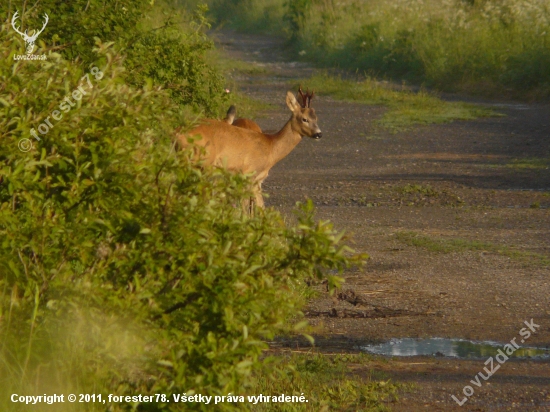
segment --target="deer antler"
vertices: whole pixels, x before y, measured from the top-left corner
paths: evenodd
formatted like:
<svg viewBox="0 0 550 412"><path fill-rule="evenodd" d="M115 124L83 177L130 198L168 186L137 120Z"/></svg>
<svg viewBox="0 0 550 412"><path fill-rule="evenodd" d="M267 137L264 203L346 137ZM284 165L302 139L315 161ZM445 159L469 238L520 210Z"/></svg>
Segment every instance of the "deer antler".
<svg viewBox="0 0 550 412"><path fill-rule="evenodd" d="M308 107L311 107L311 101L314 96L314 92L313 89L311 93L308 97ZM306 90L306 94L307 96L307 92Z"/></svg>
<svg viewBox="0 0 550 412"><path fill-rule="evenodd" d="M302 99L302 107L306 108L307 107L311 107L311 99L312 99L314 95L314 90L310 95L307 88L305 96L300 85L299 88L299 93Z"/></svg>
<svg viewBox="0 0 550 412"><path fill-rule="evenodd" d="M14 30L19 34L24 37L27 37L27 34L22 32L15 26L15 22L19 16L18 15L18 11L16 11L12 18L12 19L11 23Z"/></svg>
<svg viewBox="0 0 550 412"><path fill-rule="evenodd" d="M36 40L38 36L42 33L46 26L49 20L49 17L46 12L44 15L44 17L45 21L42 28L37 32L35 31L32 36L31 38L34 40Z"/></svg>
<svg viewBox="0 0 550 412"><path fill-rule="evenodd" d="M306 96L305 97L302 91L301 86L300 84L299 89L299 93L301 97L302 101L302 107L307 107L306 104L307 103Z"/></svg>

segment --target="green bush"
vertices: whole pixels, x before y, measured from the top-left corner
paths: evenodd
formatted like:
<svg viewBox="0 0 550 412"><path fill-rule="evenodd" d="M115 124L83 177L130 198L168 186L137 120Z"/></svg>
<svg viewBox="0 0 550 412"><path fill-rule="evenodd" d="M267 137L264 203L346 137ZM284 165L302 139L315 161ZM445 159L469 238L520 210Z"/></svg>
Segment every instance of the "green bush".
<svg viewBox="0 0 550 412"><path fill-rule="evenodd" d="M283 0L265 0L261 1L253 0L210 0L206 1L198 0L176 0L180 7L190 10L194 8L200 3L207 3L210 8L209 16L216 22L226 22L229 16L238 17L231 20L232 27L240 29L251 29L257 31L261 31L280 32L284 28L286 29L283 19L285 12L281 6Z"/></svg>
<svg viewBox="0 0 550 412"><path fill-rule="evenodd" d="M97 40L88 64L76 64L51 51L46 62L13 61L13 55L21 53L21 43L7 24L0 31L0 129L2 136L0 155L0 408L4 411L25 410L25 405L10 402L9 394L78 393L126 395L200 393L210 395L244 394L254 372L262 369L264 341L279 333L303 327L298 321L302 302L304 277L325 277L326 269L341 270L351 262L329 223L313 221L313 204L307 203L298 211L298 226L286 226L278 213L268 209L248 218L237 205L250 194L249 178L193 164L188 153L175 150L173 129L190 123L192 102L175 102L169 91L145 82L143 88L128 84L124 60L112 44ZM110 410L181 410L177 403L126 404L110 404ZM86 94L57 121L52 121L52 113L79 85ZM56 410L106 410L102 404L56 404ZM29 132L45 123L49 115L52 127L36 141ZM30 139L34 146L25 153L17 147L21 139ZM197 88L205 107L211 103L207 88ZM218 409L237 409L243 405L224 403ZM331 288L340 281L337 276L328 276ZM209 405L194 405L195 409L210 410ZM186 49L200 56L204 49ZM35 405L37 412L49 406Z"/></svg>
<svg viewBox="0 0 550 412"><path fill-rule="evenodd" d="M266 379L259 379L255 388L256 393L287 393L302 392L308 395L308 402L304 404L254 404L254 411L265 411L274 412L279 411L290 412L313 411L355 411L384 412L392 410L388 404L397 400L397 390L409 390L405 385L398 385L391 383L384 373L374 373L367 365L373 360L366 354L324 354L311 351L307 353L286 352L282 356L284 361L288 366L287 370L281 371L270 376Z"/></svg>
<svg viewBox="0 0 550 412"><path fill-rule="evenodd" d="M228 22L238 29L277 32L288 37L289 45L296 58L311 61L322 66L332 66L361 71L371 75L421 83L443 90L528 97L544 98L550 95L550 71L546 69L550 60L550 8L546 0L424 1L394 0L390 1L376 0L315 1L247 0L247 7L236 7L230 15L217 13L218 8L226 7L232 1L216 0L210 2L218 22ZM266 13L272 16L285 15L270 24L258 25Z"/></svg>
<svg viewBox="0 0 550 412"><path fill-rule="evenodd" d="M126 0L107 2L100 0L76 0L69 2L46 0L27 11L22 8L18 10L25 22L24 27L40 27L45 12L50 16L46 30L39 36L39 44L60 53L63 57L82 67L86 67L97 59L93 50L95 39L99 38L104 42L114 42L125 54L124 64L127 70L124 74L126 82L140 88L148 83L160 86L170 91L170 95L181 107L189 105L209 116L216 116L222 107L228 106L223 77L206 64L205 51L213 49L213 43L203 32L209 27L204 17L206 6L197 6L194 13L177 10L166 1ZM0 5L0 10L10 17L17 9L13 3Z"/></svg>
<svg viewBox="0 0 550 412"><path fill-rule="evenodd" d="M226 111L228 106L223 77L207 64L204 56L205 52L213 48L213 43L201 34L201 25L194 31L186 32L181 30L181 25L171 23L169 19L166 23L167 27L162 30L149 30L140 35L136 41L131 43L131 50L125 62L128 73L127 78L129 83L139 87L145 84L149 79L156 85L161 85L169 91L174 101L182 106L191 105L194 109L204 111L207 116L216 116L221 106Z"/></svg>
<svg viewBox="0 0 550 412"><path fill-rule="evenodd" d="M113 41L122 46L131 41L136 35L137 26L152 9L147 0L119 0L115 2L107 2L100 0L75 0L68 2L56 0L43 0L34 7L30 7L24 2L4 2L0 7L3 15L10 19L13 13L17 10L21 16L18 24L24 28L41 28L44 13L49 14L49 21L47 27L38 39L40 44L48 48L52 48L62 54L65 58L74 62L80 62L85 65L95 61L96 56L93 50L96 36L106 42Z"/></svg>
<svg viewBox="0 0 550 412"><path fill-rule="evenodd" d="M304 30L307 16L309 13L312 4L312 0L290 0L286 2L285 1L284 6L286 9L283 20L287 22L291 36L291 40L295 40L299 38L301 32Z"/></svg>

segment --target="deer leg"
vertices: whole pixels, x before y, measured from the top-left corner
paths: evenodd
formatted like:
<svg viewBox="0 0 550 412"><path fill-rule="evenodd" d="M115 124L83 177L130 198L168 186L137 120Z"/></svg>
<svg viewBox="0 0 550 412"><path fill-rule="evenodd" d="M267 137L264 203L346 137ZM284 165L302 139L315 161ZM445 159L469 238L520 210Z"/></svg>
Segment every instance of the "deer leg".
<svg viewBox="0 0 550 412"><path fill-rule="evenodd" d="M250 216L254 216L254 205L264 209L264 203L263 198L261 194L261 188L259 184L254 184L252 189L253 195L243 201L243 208L246 213Z"/></svg>
<svg viewBox="0 0 550 412"><path fill-rule="evenodd" d="M254 198L253 197L249 197L247 198L242 200L241 203L242 209L244 213L250 216L252 215L254 202Z"/></svg>
<svg viewBox="0 0 550 412"><path fill-rule="evenodd" d="M265 207L263 197L261 191L261 182L257 184L256 184L254 188L255 199L255 203L257 207L263 208Z"/></svg>

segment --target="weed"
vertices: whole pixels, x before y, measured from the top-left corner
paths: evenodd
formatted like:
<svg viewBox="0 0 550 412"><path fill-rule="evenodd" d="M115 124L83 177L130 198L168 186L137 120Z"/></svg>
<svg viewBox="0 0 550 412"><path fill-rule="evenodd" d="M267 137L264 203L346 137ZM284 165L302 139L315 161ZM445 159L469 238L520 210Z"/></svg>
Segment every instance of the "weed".
<svg viewBox="0 0 550 412"><path fill-rule="evenodd" d="M271 109L272 105L263 101L252 98L240 91L237 83L229 78L228 77L227 84L229 92L228 101L226 105L221 107L218 113L218 118L224 118L230 105L235 105L237 109L237 118L253 118L261 117L262 112Z"/></svg>
<svg viewBox="0 0 550 412"><path fill-rule="evenodd" d="M435 238L408 231L396 232L396 238L406 244L417 247L421 247L433 252L445 253L475 251L485 251L495 253L509 258L518 261L526 263L533 263L542 266L550 266L550 257L541 254L525 251L519 251L503 245L497 245L490 243L457 238L451 239Z"/></svg>
<svg viewBox="0 0 550 412"><path fill-rule="evenodd" d="M257 380L257 385L251 389L251 393L292 394L299 395L303 393L309 401L305 404L285 404L279 406L275 404L256 404L254 410L264 411L293 411L322 410L385 411L389 410L386 404L397 400L397 391L405 387L390 382L383 374L370 371L366 368L366 364L371 358L367 355L341 354L331 355L315 353L298 354L294 353L284 359L276 374L263 373L271 378ZM352 372L352 367L363 366L368 375L364 377Z"/></svg>
<svg viewBox="0 0 550 412"><path fill-rule="evenodd" d="M412 184L408 184L402 187L399 186L394 189L401 195L397 200L409 206L432 204L436 204L450 206L460 206L464 204L464 201L455 193L447 189L437 190L428 185Z"/></svg>
<svg viewBox="0 0 550 412"><path fill-rule="evenodd" d="M375 105L382 105L389 108L378 122L379 125L388 129L393 132L401 131L415 125L451 122L455 120L472 120L479 117L501 116L494 111L483 107L461 102L445 102L425 90L414 92L405 88L398 90L387 86L370 78L360 81L345 80L341 77L331 76L325 73L301 81L302 84L306 84L320 94L330 95L337 99Z"/></svg>
<svg viewBox="0 0 550 412"><path fill-rule="evenodd" d="M213 50L208 55L208 60L209 64L215 67L225 75L231 75L236 72L240 74L254 75L265 74L269 74L268 70L257 63L249 62L226 57L223 53L218 50Z"/></svg>
<svg viewBox="0 0 550 412"><path fill-rule="evenodd" d="M414 184L407 184L406 186L396 189L400 192L404 194L416 193L429 197L435 197L439 196L440 193L434 189L429 186L425 186Z"/></svg>
<svg viewBox="0 0 550 412"><path fill-rule="evenodd" d="M268 110L272 106L264 101L254 99L240 92L237 81L235 79L236 76L245 75L253 75L266 74L269 72L265 68L253 63L240 60L232 59L227 58L223 53L218 50L211 50L207 56L207 62L225 76L227 89L229 93L227 97L227 104L219 108L217 114L217 118L224 118L227 110L231 104L235 105L237 109L237 117L250 118L258 117L262 111Z"/></svg>
<svg viewBox="0 0 550 412"><path fill-rule="evenodd" d="M550 47L550 29L550 9L546 0L457 1L363 0L326 1L248 0L210 0L216 18L242 30L275 32L287 36L297 58L308 60L323 66L365 71L372 75L401 79L453 91L459 90L477 94L512 94L525 97L544 97L550 95Z"/></svg>
<svg viewBox="0 0 550 412"><path fill-rule="evenodd" d="M538 158L523 158L519 159L515 159L510 163L505 166L518 170L542 170L550 168L550 159Z"/></svg>

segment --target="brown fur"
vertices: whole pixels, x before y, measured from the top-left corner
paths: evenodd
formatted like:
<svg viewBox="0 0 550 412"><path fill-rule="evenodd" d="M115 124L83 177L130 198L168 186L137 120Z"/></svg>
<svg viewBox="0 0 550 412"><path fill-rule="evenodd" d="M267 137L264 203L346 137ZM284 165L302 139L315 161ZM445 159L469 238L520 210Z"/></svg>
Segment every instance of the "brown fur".
<svg viewBox="0 0 550 412"><path fill-rule="evenodd" d="M227 112L226 116L223 121L228 124L238 127L253 130L257 132L262 133L262 131L258 124L251 120L242 118L235 119L236 113L236 107L233 105L231 105Z"/></svg>
<svg viewBox="0 0 550 412"><path fill-rule="evenodd" d="M243 128L230 125L227 121L209 120L197 127L183 134L176 134L183 148L189 145L187 138L193 136L200 136L200 139L195 141L196 145L204 147L206 151L205 162L213 166L224 167L235 172L248 173L254 173L254 189L257 206L263 207L264 203L261 193L261 185L267 176L271 168L290 153L301 140L303 136L321 138L321 131L317 125L317 119L314 109L300 106L292 92L287 92L286 102L293 115L278 133L272 134L266 134Z"/></svg>
<svg viewBox="0 0 550 412"><path fill-rule="evenodd" d="M234 126L243 128L255 131L259 133L262 133L262 131L258 124L251 120L243 118L238 118L233 121L232 124Z"/></svg>

